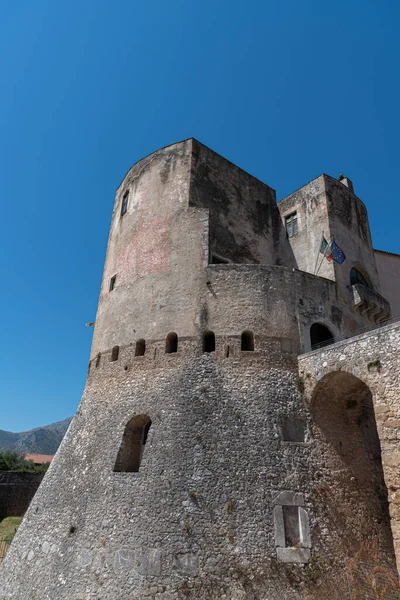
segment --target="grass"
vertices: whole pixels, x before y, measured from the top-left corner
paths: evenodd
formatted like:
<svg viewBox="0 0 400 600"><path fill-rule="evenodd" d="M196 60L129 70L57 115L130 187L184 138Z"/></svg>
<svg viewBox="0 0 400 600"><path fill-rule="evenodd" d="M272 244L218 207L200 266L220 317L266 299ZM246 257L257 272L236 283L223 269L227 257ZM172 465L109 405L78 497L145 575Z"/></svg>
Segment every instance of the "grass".
<svg viewBox="0 0 400 600"><path fill-rule="evenodd" d="M5 537L14 537L15 531L18 527L22 521L22 517L11 517L4 518L0 523L0 538Z"/></svg>

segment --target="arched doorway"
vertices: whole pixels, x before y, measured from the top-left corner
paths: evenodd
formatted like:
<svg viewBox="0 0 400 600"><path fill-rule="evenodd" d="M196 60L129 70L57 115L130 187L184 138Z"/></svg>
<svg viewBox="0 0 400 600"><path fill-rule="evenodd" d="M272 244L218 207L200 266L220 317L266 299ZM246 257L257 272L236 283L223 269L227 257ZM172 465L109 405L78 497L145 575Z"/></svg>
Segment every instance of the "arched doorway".
<svg viewBox="0 0 400 600"><path fill-rule="evenodd" d="M324 346L334 343L334 338L332 333L329 328L324 325L320 323L313 323L310 329L311 349L314 350Z"/></svg>
<svg viewBox="0 0 400 600"><path fill-rule="evenodd" d="M371 287L368 277L363 275L359 270L354 267L350 270L350 285L355 285L360 284L366 287Z"/></svg>
<svg viewBox="0 0 400 600"><path fill-rule="evenodd" d="M326 375L316 386L312 394L310 407L313 424L313 432L321 465L320 474L320 482L315 488L315 499L321 522L329 531L329 544L334 546L333 551L340 557L353 557L363 549L366 544L373 542L377 547L381 561L394 568L395 560L388 504L388 495L383 475L380 443L375 418L371 391L365 383L353 375L345 372L333 372Z"/></svg>

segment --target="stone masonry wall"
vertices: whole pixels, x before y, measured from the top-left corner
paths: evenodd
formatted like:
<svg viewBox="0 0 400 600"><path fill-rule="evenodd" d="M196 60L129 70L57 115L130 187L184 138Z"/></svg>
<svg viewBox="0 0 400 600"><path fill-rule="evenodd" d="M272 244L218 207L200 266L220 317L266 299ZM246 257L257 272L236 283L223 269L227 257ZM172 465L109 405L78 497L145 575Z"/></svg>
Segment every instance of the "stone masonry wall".
<svg viewBox="0 0 400 600"><path fill-rule="evenodd" d="M304 379L306 387L306 395L311 410L319 386L331 378L332 384L324 389L325 411L329 408L340 376L347 374L366 385L372 394L373 410L380 442L381 458L388 496L391 524L398 567L400 566L400 449L399 445L400 427L400 399L399 392L400 370L400 323L395 323L323 349L299 357L300 374ZM342 394L347 392L345 388L340 390Z"/></svg>
<svg viewBox="0 0 400 600"><path fill-rule="evenodd" d="M326 500L317 493L321 484L321 461L312 438L310 414L303 402L294 355L282 353L280 340L256 336L256 351L224 355L224 339L218 339L215 354L202 353L197 339L187 339L176 355L134 357L132 349L123 349L117 362L104 361L91 372L79 410L19 530L0 572L0 598L55 600L81 600L91 597L103 600L182 600L190 598L237 600L297 600L343 599L347 585L343 575L343 560L366 535L384 537L384 529L372 526L380 512L359 496L357 503L358 525L344 521L341 530L321 518ZM114 473L113 468L126 424L136 414L148 414L152 421L139 473ZM280 503L299 503L308 532L303 548L283 548L279 527ZM302 422L303 436L297 443L283 440L283 430L294 416Z"/></svg>

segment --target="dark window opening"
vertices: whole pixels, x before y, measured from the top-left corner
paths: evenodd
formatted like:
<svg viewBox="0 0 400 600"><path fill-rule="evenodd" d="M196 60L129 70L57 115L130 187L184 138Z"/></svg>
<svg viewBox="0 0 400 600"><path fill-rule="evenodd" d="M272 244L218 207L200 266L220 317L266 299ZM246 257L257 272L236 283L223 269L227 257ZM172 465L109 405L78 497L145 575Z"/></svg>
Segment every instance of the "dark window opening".
<svg viewBox="0 0 400 600"><path fill-rule="evenodd" d="M118 360L119 352L119 346L114 346L112 349L111 356L110 360L111 362L116 361Z"/></svg>
<svg viewBox="0 0 400 600"><path fill-rule="evenodd" d="M151 423L150 418L146 415L138 415L131 419L126 426L118 453L114 468L114 472L138 472L140 467L141 462Z"/></svg>
<svg viewBox="0 0 400 600"><path fill-rule="evenodd" d="M111 278L110 282L109 291L110 291L114 290L116 283L116 281L117 275L115 275Z"/></svg>
<svg viewBox="0 0 400 600"><path fill-rule="evenodd" d="M135 350L135 356L144 356L146 348L146 343L144 339L139 339L138 341L137 339Z"/></svg>
<svg viewBox="0 0 400 600"><path fill-rule="evenodd" d="M281 422L281 427L282 437L283 441L294 442L305 442L305 420L294 417L288 416L284 416Z"/></svg>
<svg viewBox="0 0 400 600"><path fill-rule="evenodd" d="M178 337L176 333L172 332L167 335L166 342L165 352L168 353L176 353L178 348Z"/></svg>
<svg viewBox="0 0 400 600"><path fill-rule="evenodd" d="M98 353L96 357L95 368L98 368L100 364L101 358L101 353Z"/></svg>
<svg viewBox="0 0 400 600"><path fill-rule="evenodd" d="M283 514L285 533L285 547L295 547L300 545L301 539L300 527L299 512L299 506L283 506Z"/></svg>
<svg viewBox="0 0 400 600"><path fill-rule="evenodd" d="M314 323L311 327L310 332L311 342L311 346L312 350L334 343L334 338L330 330L325 326L319 323Z"/></svg>
<svg viewBox="0 0 400 600"><path fill-rule="evenodd" d="M121 205L121 217L124 216L127 211L129 196L129 192L127 192L123 197Z"/></svg>
<svg viewBox="0 0 400 600"><path fill-rule="evenodd" d="M292 237L297 234L298 229L297 224L297 212L295 212L285 217L285 225L288 238Z"/></svg>
<svg viewBox="0 0 400 600"><path fill-rule="evenodd" d="M212 331L208 331L204 333L203 338L203 352L211 352L215 351L215 336L213 332Z"/></svg>
<svg viewBox="0 0 400 600"><path fill-rule="evenodd" d="M362 273L355 268L350 269L350 284L352 285L361 284L366 287L371 287L366 278L362 274Z"/></svg>
<svg viewBox="0 0 400 600"><path fill-rule="evenodd" d="M244 351L254 351L254 336L252 331L243 331L241 337L241 350Z"/></svg>

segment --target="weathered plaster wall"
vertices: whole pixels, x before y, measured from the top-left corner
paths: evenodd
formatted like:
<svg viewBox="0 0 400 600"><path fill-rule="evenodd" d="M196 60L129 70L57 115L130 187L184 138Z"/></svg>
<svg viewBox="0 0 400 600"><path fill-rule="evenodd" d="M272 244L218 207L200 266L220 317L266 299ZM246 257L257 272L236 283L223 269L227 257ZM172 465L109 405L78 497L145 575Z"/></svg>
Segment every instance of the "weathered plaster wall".
<svg viewBox="0 0 400 600"><path fill-rule="evenodd" d="M322 388L326 411L330 410L331 405L336 401L335 388L340 390L341 398L345 397L346 389L337 385L339 381L338 375L349 374L368 387L372 395L373 409L376 421L382 455L383 472L388 492L391 522L398 567L400 566L400 454L399 449L400 405L399 389L400 373L400 324L396 323L312 353L299 357L299 368L306 385L307 398L313 415L313 405L317 388L327 380L328 385ZM331 488L340 494L340 486L335 481ZM335 446L332 440L325 436L325 445ZM336 454L339 458L339 447L336 445ZM350 465L349 474L354 466L354 465ZM360 389L358 384L356 391Z"/></svg>
<svg viewBox="0 0 400 600"><path fill-rule="evenodd" d="M203 268L208 262L208 214L206 210L187 209L190 180L191 149L192 141L188 140L163 149L140 161L127 174L117 192L114 208L96 321L91 356L118 344L129 344L140 338L156 338L165 332L177 330L180 335L193 335L197 330L196 321L199 310L197 301L198 289L202 282ZM129 196L128 210L124 217L120 216L122 198L128 190ZM116 288L110 292L110 280L116 274Z"/></svg>
<svg viewBox="0 0 400 600"><path fill-rule="evenodd" d="M367 210L362 202L347 186L331 177L324 175L329 215L329 219L331 232L339 246L343 249L346 255L346 261L340 266L334 263L335 273L335 278L343 292L347 289L351 301L350 278L350 271L353 266L367 274L374 290L379 293L380 288L369 226Z"/></svg>
<svg viewBox="0 0 400 600"><path fill-rule="evenodd" d="M336 285L332 282L297 270L274 266L266 267L247 265L210 265L206 271L209 283L206 301L204 328L213 330L217 333L238 335L246 329L251 329L257 335L274 336L291 340L293 349L297 352L302 351L310 346L310 327L315 321L327 324L337 338L344 333L341 313L336 307L338 302Z"/></svg>
<svg viewBox="0 0 400 600"><path fill-rule="evenodd" d="M258 180L224 158L193 139L193 150L191 170L190 206L208 209L210 214L210 252L236 263L256 263L282 265L293 268L297 266L283 227L275 199L275 191L267 185Z"/></svg>
<svg viewBox="0 0 400 600"><path fill-rule="evenodd" d="M0 471L0 519L10 516L22 516L26 511L43 478L43 474L33 473L16 473L5 471Z"/></svg>
<svg viewBox="0 0 400 600"><path fill-rule="evenodd" d="M400 316L400 255L381 251L375 249L374 254L380 283L381 293L390 303L393 318L394 317Z"/></svg>
<svg viewBox="0 0 400 600"><path fill-rule="evenodd" d="M292 249L299 269L328 279L335 280L335 275L333 265L327 261L319 251L322 235L329 241L331 236L325 187L325 176L321 175L283 199L278 204L283 226L285 222L285 217L296 211L298 218L297 224L298 228L297 234L288 239Z"/></svg>

